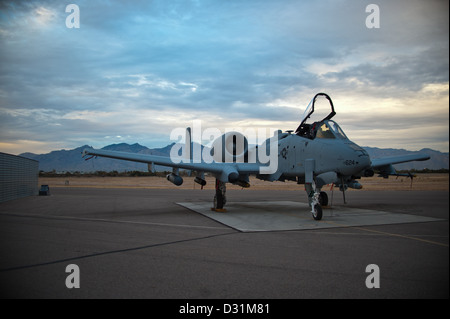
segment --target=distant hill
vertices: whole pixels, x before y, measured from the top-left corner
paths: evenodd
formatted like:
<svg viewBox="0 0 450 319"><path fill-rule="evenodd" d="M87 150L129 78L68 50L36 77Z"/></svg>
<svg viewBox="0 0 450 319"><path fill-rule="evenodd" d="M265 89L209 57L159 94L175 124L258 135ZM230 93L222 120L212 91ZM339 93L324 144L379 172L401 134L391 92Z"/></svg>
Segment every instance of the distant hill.
<svg viewBox="0 0 450 319"><path fill-rule="evenodd" d="M88 145L83 146L70 150L59 150L44 154L23 153L21 156L39 161L39 170L49 172L54 170L57 172L64 172L68 171L73 172L77 171L81 172L110 171L116 171L120 172L127 171L148 171L147 164L99 157L95 159L87 160L81 157L82 150L92 147ZM137 153L164 156L169 156L173 143L163 148L150 149L137 143L132 145L124 143L119 144L114 144L103 147L102 149L106 150ZM167 170L167 168L157 166L156 169L159 171Z"/></svg>
<svg viewBox="0 0 450 319"><path fill-rule="evenodd" d="M75 172L116 171L120 172L127 171L147 171L147 165L143 163L139 163L98 157L98 158L87 161L81 157L82 150L90 146L85 145L71 150L59 150L44 154L22 153L21 156L39 161L39 169L46 172L50 172L54 170L57 172ZM444 153L426 148L419 151L411 151L400 149L384 149L368 147L364 147L372 158L376 158L408 154L423 153L430 155L431 159L427 161L419 162L412 162L395 165L396 169L401 170L415 169L420 170L425 168L432 169L449 169L449 153ZM150 149L137 143L133 144L122 143L118 144L114 144L103 147L102 149L106 150L127 152L156 155L161 156L169 156L173 143L163 148ZM170 170L165 167L158 166L155 168L159 171Z"/></svg>

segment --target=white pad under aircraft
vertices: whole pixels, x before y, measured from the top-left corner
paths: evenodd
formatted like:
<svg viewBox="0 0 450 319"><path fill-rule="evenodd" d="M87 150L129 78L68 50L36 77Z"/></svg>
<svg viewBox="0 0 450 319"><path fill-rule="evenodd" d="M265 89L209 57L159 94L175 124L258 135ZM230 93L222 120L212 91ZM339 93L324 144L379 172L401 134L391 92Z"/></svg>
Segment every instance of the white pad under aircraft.
<svg viewBox="0 0 450 319"><path fill-rule="evenodd" d="M156 164L173 168L173 172L166 176L168 180L178 186L183 183L183 179L178 173L179 168L196 172L195 181L203 186L207 183L204 179L204 172L210 173L216 177L216 190L213 207L217 211L222 211L226 201L226 183L236 184L245 187L249 187L249 175L255 175L259 179L269 181L282 181L289 180L304 184L308 196L313 218L319 221L322 217L322 206L328 205L328 195L320 189L327 184L333 184L343 191L345 200L345 191L348 187L358 189L363 188L357 180L363 177L372 177L377 170L382 177L405 175L412 178L411 174L398 174L392 165L405 162L429 160L429 156L425 154L417 154L375 159L371 160L367 152L361 147L349 140L337 123L331 119L336 113L331 99L326 93L318 93L313 98L305 111L301 122L296 131L277 131L274 136L258 146L250 147L247 140L242 134L235 132L229 132L223 135L214 142L211 151L213 161L193 160L192 155L182 158L167 157L87 148L83 152L83 157L87 155L106 157L130 161L148 163L149 167ZM314 111L316 100L320 97L327 99L331 108L330 113L322 119L311 123L307 123ZM268 160L263 160L258 150L262 149L266 151L270 150L275 157L277 165L274 170L269 168ZM186 145L190 145L188 154L192 154L191 133L189 127L186 133Z"/></svg>

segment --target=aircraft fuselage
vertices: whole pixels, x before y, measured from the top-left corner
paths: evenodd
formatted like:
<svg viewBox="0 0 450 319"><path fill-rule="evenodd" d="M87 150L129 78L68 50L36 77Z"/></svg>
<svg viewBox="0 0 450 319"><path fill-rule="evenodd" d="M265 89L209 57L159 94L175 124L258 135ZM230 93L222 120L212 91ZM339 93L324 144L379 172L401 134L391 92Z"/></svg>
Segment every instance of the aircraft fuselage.
<svg viewBox="0 0 450 319"><path fill-rule="evenodd" d="M293 134L291 134L280 140L278 144L278 171L281 172L281 179L305 175L305 160L313 161L314 165L314 174L317 175L328 172L333 171L343 176L357 176L371 165L370 157L366 151L348 139L327 139L317 138L313 140Z"/></svg>

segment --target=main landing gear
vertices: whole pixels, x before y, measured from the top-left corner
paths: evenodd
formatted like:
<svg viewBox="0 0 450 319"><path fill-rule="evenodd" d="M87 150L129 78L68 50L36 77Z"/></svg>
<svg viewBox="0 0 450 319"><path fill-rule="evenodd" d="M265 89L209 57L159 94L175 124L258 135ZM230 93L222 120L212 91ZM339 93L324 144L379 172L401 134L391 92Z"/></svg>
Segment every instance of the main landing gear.
<svg viewBox="0 0 450 319"><path fill-rule="evenodd" d="M223 208L226 203L226 183L222 182L218 179L216 179L215 190L215 194L214 199L213 206L212 210L218 212L226 212L226 209Z"/></svg>
<svg viewBox="0 0 450 319"><path fill-rule="evenodd" d="M321 191L316 186L314 181L309 184L305 184L305 187L308 194L309 202L311 209L311 213L314 220L321 220L323 215L322 207L328 205L328 197L326 193ZM226 183L222 182L218 179L216 179L215 188L215 193L212 210L218 212L226 212L226 209L224 209L226 202Z"/></svg>

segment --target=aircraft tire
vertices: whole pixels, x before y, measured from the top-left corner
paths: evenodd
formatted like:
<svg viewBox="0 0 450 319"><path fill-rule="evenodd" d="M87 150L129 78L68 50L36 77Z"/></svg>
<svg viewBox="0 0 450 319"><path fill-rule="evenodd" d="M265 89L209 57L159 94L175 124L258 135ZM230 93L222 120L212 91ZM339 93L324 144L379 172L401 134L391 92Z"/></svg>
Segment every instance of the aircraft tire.
<svg viewBox="0 0 450 319"><path fill-rule="evenodd" d="M219 191L214 197L214 208L217 209L223 209L223 208L225 204L225 198Z"/></svg>
<svg viewBox="0 0 450 319"><path fill-rule="evenodd" d="M328 206L328 196L326 192L321 191L320 194L319 198L319 202L321 206Z"/></svg>
<svg viewBox="0 0 450 319"><path fill-rule="evenodd" d="M314 220L321 220L322 218L322 208L320 204L316 204L314 207L314 212L312 214L312 218L313 216Z"/></svg>

